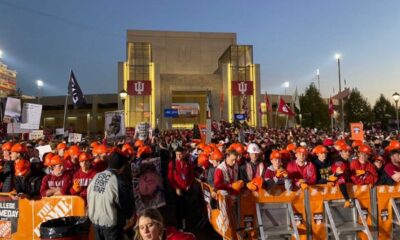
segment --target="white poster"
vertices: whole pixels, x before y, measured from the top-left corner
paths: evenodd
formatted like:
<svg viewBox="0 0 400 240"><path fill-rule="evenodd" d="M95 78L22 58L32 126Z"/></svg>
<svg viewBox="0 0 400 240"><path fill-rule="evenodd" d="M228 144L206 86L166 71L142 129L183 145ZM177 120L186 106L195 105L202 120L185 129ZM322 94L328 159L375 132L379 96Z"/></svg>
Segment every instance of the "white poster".
<svg viewBox="0 0 400 240"><path fill-rule="evenodd" d="M5 111L4 116L4 122L6 122L8 123L12 121L16 122L20 122L21 114L21 100L16 98L8 97L7 99Z"/></svg>
<svg viewBox="0 0 400 240"><path fill-rule="evenodd" d="M105 129L107 138L113 138L123 136L125 136L125 130L124 115L124 111L114 111L110 112L105 112Z"/></svg>
<svg viewBox="0 0 400 240"><path fill-rule="evenodd" d="M135 133L134 138L137 139L141 140L145 140L149 138L149 134L150 124L146 122L140 122L142 123L138 123L135 128Z"/></svg>
<svg viewBox="0 0 400 240"><path fill-rule="evenodd" d="M82 134L76 133L69 133L68 138L68 142L76 143L80 142L82 138Z"/></svg>
<svg viewBox="0 0 400 240"><path fill-rule="evenodd" d="M31 130L31 132L29 134L29 140L34 140L43 139L44 137L43 130Z"/></svg>
<svg viewBox="0 0 400 240"><path fill-rule="evenodd" d="M42 105L38 104L28 103L24 103L22 113L22 121L21 128L26 129L39 129L40 122L41 118L42 109Z"/></svg>
<svg viewBox="0 0 400 240"><path fill-rule="evenodd" d="M43 161L43 155L48 152L52 152L52 150L50 146L51 145L46 145L42 146L39 146L35 148L39 151L39 156L42 161Z"/></svg>
<svg viewBox="0 0 400 240"><path fill-rule="evenodd" d="M24 133L28 133L31 131L28 129L22 129L20 126L21 124L17 122L13 122L15 123L8 123L7 126L7 134L17 134Z"/></svg>
<svg viewBox="0 0 400 240"><path fill-rule="evenodd" d="M56 131L56 135L64 135L64 129L62 128L57 128Z"/></svg>

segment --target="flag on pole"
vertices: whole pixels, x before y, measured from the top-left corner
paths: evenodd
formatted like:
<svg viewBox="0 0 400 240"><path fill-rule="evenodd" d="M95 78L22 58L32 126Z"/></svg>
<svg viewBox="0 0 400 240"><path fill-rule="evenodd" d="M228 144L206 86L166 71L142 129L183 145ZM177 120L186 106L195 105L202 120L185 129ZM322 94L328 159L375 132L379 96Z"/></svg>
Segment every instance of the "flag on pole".
<svg viewBox="0 0 400 240"><path fill-rule="evenodd" d="M78 83L72 70L71 71L68 87L68 95L69 93L72 97L73 102L75 107L79 107L86 103L86 100L80 87Z"/></svg>
<svg viewBox="0 0 400 240"><path fill-rule="evenodd" d="M279 103L278 107L277 112L291 116L295 116L295 114L291 109L287 103L282 99L284 98L280 98L279 101Z"/></svg>
<svg viewBox="0 0 400 240"><path fill-rule="evenodd" d="M246 115L246 119L249 119L248 112L247 97L246 95L242 95L243 99L242 100L242 112Z"/></svg>
<svg viewBox="0 0 400 240"><path fill-rule="evenodd" d="M300 106L299 98L298 94L297 87L296 87L293 98L293 102L295 107L300 111L301 111Z"/></svg>
<svg viewBox="0 0 400 240"><path fill-rule="evenodd" d="M267 111L271 111L272 109L269 99L269 98L266 91L265 94L265 102Z"/></svg>
<svg viewBox="0 0 400 240"><path fill-rule="evenodd" d="M334 112L334 107L332 98L330 96L329 101L328 112L330 117L332 117L332 116Z"/></svg>

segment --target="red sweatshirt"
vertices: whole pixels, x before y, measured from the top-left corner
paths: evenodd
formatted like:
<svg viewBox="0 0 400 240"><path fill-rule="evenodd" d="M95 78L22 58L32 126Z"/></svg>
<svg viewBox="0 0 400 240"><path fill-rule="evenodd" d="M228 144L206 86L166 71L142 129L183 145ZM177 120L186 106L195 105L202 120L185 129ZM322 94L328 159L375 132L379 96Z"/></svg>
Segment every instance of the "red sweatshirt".
<svg viewBox="0 0 400 240"><path fill-rule="evenodd" d="M174 161L170 161L168 165L168 179L171 186L174 190L178 188L182 190L186 190L187 188L191 186L194 180L194 170L193 166L189 163L184 161L177 160L174 165Z"/></svg>
<svg viewBox="0 0 400 240"><path fill-rule="evenodd" d="M360 185L375 184L378 179L378 175L377 173L374 165L368 161L364 164L361 164L358 159L356 159L351 162L350 167L351 174L351 179L354 184ZM364 175L356 176L356 170L364 170L365 174Z"/></svg>
<svg viewBox="0 0 400 240"><path fill-rule="evenodd" d="M40 190L40 193L42 197L46 197L46 194L47 190L55 188L61 188L61 192L64 196L65 195L69 194L69 190L72 185L72 178L70 174L64 172L61 176L57 176L50 174L47 175L43 178Z"/></svg>
<svg viewBox="0 0 400 240"><path fill-rule="evenodd" d="M349 163L346 161L339 161L341 160L333 162L331 169L333 174L338 177L337 184L345 184L347 181L349 173ZM338 168L341 168L343 172L343 173L339 175L337 172Z"/></svg>
<svg viewBox="0 0 400 240"><path fill-rule="evenodd" d="M91 169L86 173L83 172L82 169L79 169L74 175L72 179L72 183L76 180L80 181L79 182L79 184L82 190L80 192L76 192L71 186L70 191L72 195L76 195L82 197L86 202L87 192L87 188L89 184L93 178L97 173L94 169Z"/></svg>
<svg viewBox="0 0 400 240"><path fill-rule="evenodd" d="M92 162L92 166L95 171L97 172L101 172L107 169L108 167L108 166L107 162L103 161L104 160L100 160L96 162Z"/></svg>
<svg viewBox="0 0 400 240"><path fill-rule="evenodd" d="M292 179L293 183L297 186L299 186L299 180L303 179L307 184L312 185L316 183L316 170L314 165L310 162L306 162L304 166L299 166L296 162L296 160L293 160L288 163L286 169L289 175L289 178Z"/></svg>

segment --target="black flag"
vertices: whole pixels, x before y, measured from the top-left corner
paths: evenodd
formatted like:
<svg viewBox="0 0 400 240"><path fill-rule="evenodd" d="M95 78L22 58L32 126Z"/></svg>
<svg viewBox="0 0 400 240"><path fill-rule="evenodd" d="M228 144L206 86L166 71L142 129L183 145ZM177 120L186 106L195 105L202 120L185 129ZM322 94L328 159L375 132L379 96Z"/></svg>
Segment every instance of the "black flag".
<svg viewBox="0 0 400 240"><path fill-rule="evenodd" d="M68 93L71 94L73 102L75 107L79 107L86 103L83 93L78 83L72 70L71 71L70 78L68 88Z"/></svg>

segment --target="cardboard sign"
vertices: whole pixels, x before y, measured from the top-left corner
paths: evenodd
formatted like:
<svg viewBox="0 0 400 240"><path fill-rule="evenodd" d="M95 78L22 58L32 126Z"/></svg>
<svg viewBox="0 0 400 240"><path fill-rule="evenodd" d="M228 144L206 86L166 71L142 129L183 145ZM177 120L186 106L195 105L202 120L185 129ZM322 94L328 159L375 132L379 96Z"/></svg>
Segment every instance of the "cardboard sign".
<svg viewBox="0 0 400 240"><path fill-rule="evenodd" d="M7 99L6 106L4 114L4 120L9 121L6 123L13 122L20 122L21 112L21 100L16 98L8 97Z"/></svg>
<svg viewBox="0 0 400 240"><path fill-rule="evenodd" d="M39 151L39 157L43 162L43 155L48 152L52 152L51 146L49 145L45 145L43 146L39 146L35 148Z"/></svg>
<svg viewBox="0 0 400 240"><path fill-rule="evenodd" d="M81 141L82 137L82 134L76 133L69 133L68 138L68 142L72 143L76 143Z"/></svg>
<svg viewBox="0 0 400 240"><path fill-rule="evenodd" d="M125 136L125 126L124 111L113 111L111 112L105 112L105 129L107 138L114 138L118 137Z"/></svg>
<svg viewBox="0 0 400 240"><path fill-rule="evenodd" d="M42 109L42 105L38 104L28 103L24 103L23 107L22 116L22 121L21 128L26 129L39 129L40 122L41 118Z"/></svg>
<svg viewBox="0 0 400 240"><path fill-rule="evenodd" d="M21 123L15 122L11 123L8 123L7 126L7 134L13 134L28 133L30 132L29 129L22 129L21 127Z"/></svg>
<svg viewBox="0 0 400 240"><path fill-rule="evenodd" d="M32 130L29 134L29 140L34 140L43 139L44 137L44 135L43 130Z"/></svg>
<svg viewBox="0 0 400 240"><path fill-rule="evenodd" d="M361 123L350 123L351 135L352 140L359 140L363 141L364 139L364 135L363 124Z"/></svg>
<svg viewBox="0 0 400 240"><path fill-rule="evenodd" d="M147 140L149 136L149 134L150 124L146 122L142 122L138 124L137 125L135 129L135 138L141 140Z"/></svg>
<svg viewBox="0 0 400 240"><path fill-rule="evenodd" d="M56 135L64 135L64 129L62 128L57 128L56 131Z"/></svg>

